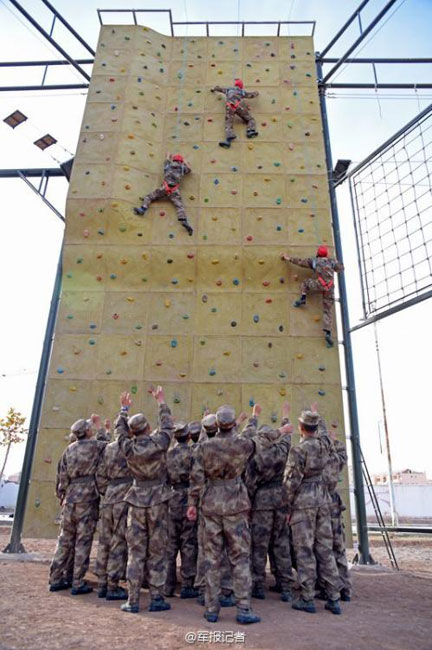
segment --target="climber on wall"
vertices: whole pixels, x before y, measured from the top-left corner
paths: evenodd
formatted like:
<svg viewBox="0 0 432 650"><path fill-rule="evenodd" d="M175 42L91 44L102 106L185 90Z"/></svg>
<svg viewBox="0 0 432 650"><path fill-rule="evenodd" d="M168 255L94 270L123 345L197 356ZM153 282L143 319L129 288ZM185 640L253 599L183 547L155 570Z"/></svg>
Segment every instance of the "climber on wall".
<svg viewBox="0 0 432 650"><path fill-rule="evenodd" d="M191 167L181 154L171 154L167 152L164 164L164 180L162 186L156 189L144 197L141 207L132 209L136 215L143 216L150 205L153 201L166 198L172 202L175 207L178 220L187 231L190 236L193 234L193 229L187 219L181 196L179 189L180 182L183 177L191 172Z"/></svg>
<svg viewBox="0 0 432 650"><path fill-rule="evenodd" d="M312 269L317 277L316 278L308 278L303 281L301 287L301 297L293 303L293 307L303 307L306 303L306 297L309 292L322 294L323 308L323 329L328 348L334 345L331 335L332 321L332 310L334 302L334 272L338 273L344 270L343 264L334 258L328 257L328 246L322 245L317 248L316 257L310 258L303 258L292 257L286 254L282 254L281 259L299 266Z"/></svg>
<svg viewBox="0 0 432 650"><path fill-rule="evenodd" d="M253 138L257 136L256 125L255 121L249 110L249 108L243 100L246 98L253 98L259 95L258 91L248 92L244 90L244 85L242 79L235 79L234 83L234 87L225 87L217 86L211 88L211 92L217 92L225 94L226 98L225 123L225 140L218 143L221 147L230 148L232 142L236 137L233 131L233 123L235 114L247 124L247 129L246 134L247 138Z"/></svg>

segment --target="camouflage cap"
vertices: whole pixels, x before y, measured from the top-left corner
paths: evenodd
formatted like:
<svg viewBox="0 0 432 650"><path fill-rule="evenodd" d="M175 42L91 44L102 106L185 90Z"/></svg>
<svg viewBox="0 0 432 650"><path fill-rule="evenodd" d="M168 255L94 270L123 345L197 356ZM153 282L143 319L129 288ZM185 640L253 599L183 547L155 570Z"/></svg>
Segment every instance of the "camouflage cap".
<svg viewBox="0 0 432 650"><path fill-rule="evenodd" d="M68 436L68 440L70 444L76 441L77 439L75 433L70 433Z"/></svg>
<svg viewBox="0 0 432 650"><path fill-rule="evenodd" d="M231 428L235 425L236 421L235 416L235 411L232 406L226 405L222 405L224 406L219 407L216 413L216 418L218 426L223 429L227 429Z"/></svg>
<svg viewBox="0 0 432 650"><path fill-rule="evenodd" d="M174 434L177 439L182 438L187 436L189 432L189 428L187 423L183 422L176 422L174 426Z"/></svg>
<svg viewBox="0 0 432 650"><path fill-rule="evenodd" d="M217 423L216 416L215 414L208 414L202 419L201 423L205 430L208 431L212 432L217 431L218 427Z"/></svg>
<svg viewBox="0 0 432 650"><path fill-rule="evenodd" d="M132 433L137 434L145 431L149 426L148 420L142 413L138 413L128 418L128 424L129 428Z"/></svg>
<svg viewBox="0 0 432 650"><path fill-rule="evenodd" d="M72 424L70 432L75 435L76 438L83 438L91 427L91 421L84 419L80 419Z"/></svg>
<svg viewBox="0 0 432 650"><path fill-rule="evenodd" d="M320 417L318 413L308 410L304 410L299 418L299 422L307 426L317 426L319 422Z"/></svg>
<svg viewBox="0 0 432 650"><path fill-rule="evenodd" d="M197 421L193 421L188 424L189 433L192 435L196 435L200 433L201 431L201 422Z"/></svg>

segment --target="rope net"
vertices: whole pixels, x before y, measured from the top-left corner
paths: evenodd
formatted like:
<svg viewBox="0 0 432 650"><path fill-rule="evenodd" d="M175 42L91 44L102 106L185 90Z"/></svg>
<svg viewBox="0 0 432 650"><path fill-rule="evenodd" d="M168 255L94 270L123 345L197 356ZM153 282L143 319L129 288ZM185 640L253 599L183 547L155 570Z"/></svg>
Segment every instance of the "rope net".
<svg viewBox="0 0 432 650"><path fill-rule="evenodd" d="M432 173L431 165L432 149L432 104L429 110L381 151L375 155L350 176L350 185L354 214L362 284L364 313L366 317L403 303L423 293L432 288Z"/></svg>

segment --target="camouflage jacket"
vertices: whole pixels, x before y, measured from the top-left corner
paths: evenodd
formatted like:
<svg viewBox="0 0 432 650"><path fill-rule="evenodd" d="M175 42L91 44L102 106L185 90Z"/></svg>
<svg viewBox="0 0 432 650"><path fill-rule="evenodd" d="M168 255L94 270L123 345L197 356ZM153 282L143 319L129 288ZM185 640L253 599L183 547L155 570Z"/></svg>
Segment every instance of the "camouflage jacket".
<svg viewBox="0 0 432 650"><path fill-rule="evenodd" d="M291 446L291 435L280 436L277 431L265 433L266 438L272 433L276 442L269 447L263 448L249 461L245 476L245 482L252 504L252 510L263 510L282 509L286 507L286 497L283 482L284 474L289 451ZM242 434L250 435L256 428L258 423L256 418L250 418L248 423ZM281 426L290 422L287 418L282 418ZM257 436L264 435L260 429L257 429Z"/></svg>
<svg viewBox="0 0 432 650"><path fill-rule="evenodd" d="M242 479L242 475L249 460L256 450L256 441L238 435L234 430L226 432L219 432L212 438L202 442L197 449L191 474L191 486L189 490L188 505L197 507L200 497L201 499L201 510L204 515L231 515L250 510L250 502L246 487Z"/></svg>
<svg viewBox="0 0 432 650"><path fill-rule="evenodd" d="M56 476L56 482L55 491L57 498L61 501L64 495L59 492L60 478L60 472L62 456L60 458L57 465ZM108 435L105 429L106 428L102 428L97 431L95 438L98 440L109 442L110 438L109 433Z"/></svg>
<svg viewBox="0 0 432 650"><path fill-rule="evenodd" d="M327 284L333 281L335 272L339 273L344 270L343 264L337 260L333 258L314 257L314 258L303 258L290 257L290 262L299 266L312 269L318 277L321 277Z"/></svg>
<svg viewBox="0 0 432 650"><path fill-rule="evenodd" d="M213 89L214 91L225 94L227 102L233 103L235 104L237 102L247 98L253 98L259 95L258 91L251 91L249 92L237 87L227 87L215 86Z"/></svg>
<svg viewBox="0 0 432 650"><path fill-rule="evenodd" d="M183 162L173 161L167 158L164 163L164 180L171 186L177 185L183 177L191 172L191 168L187 164Z"/></svg>
<svg viewBox="0 0 432 650"><path fill-rule="evenodd" d="M302 438L298 445L292 447L289 453L285 476L285 481L287 504L289 511L320 507L325 504L330 504L330 499L328 489L323 474L328 462L333 446L322 419L319 424L318 430L313 436Z"/></svg>
<svg viewBox="0 0 432 650"><path fill-rule="evenodd" d="M179 507L183 507L187 505L187 501L189 482L193 461L193 450L190 444L186 442L177 442L175 446L168 451L167 458L167 466L169 482L171 486L173 494L170 500L170 508Z"/></svg>
<svg viewBox="0 0 432 650"><path fill-rule="evenodd" d="M332 501L331 508L332 516L339 516L342 511L346 509L344 505L337 489L337 485L339 481L339 477L347 462L347 453L345 445L340 440L335 440L333 443L333 448L330 453L329 460L325 468L323 475L324 481L327 485L328 490Z"/></svg>
<svg viewBox="0 0 432 650"><path fill-rule="evenodd" d="M174 433L171 411L166 404L161 404L159 412L160 428L151 434L147 434L130 437L126 416L120 412L115 424L119 447L124 455L134 480L132 485L125 496L125 500L132 505L140 507L148 507L165 502L170 498L171 492L167 484L167 474L166 459L167 451Z"/></svg>
<svg viewBox="0 0 432 650"><path fill-rule="evenodd" d="M120 448L118 441L114 441L106 446L104 451L101 456L96 476L98 489L100 493L104 495L102 505L110 505L123 501L132 483L132 475L128 467L126 459Z"/></svg>
<svg viewBox="0 0 432 650"><path fill-rule="evenodd" d="M66 504L70 504L88 502L98 499L99 495L96 482L96 473L100 458L104 450L107 443L99 440L86 438L77 440L68 446L61 457L58 469L58 478L56 491L58 498Z"/></svg>

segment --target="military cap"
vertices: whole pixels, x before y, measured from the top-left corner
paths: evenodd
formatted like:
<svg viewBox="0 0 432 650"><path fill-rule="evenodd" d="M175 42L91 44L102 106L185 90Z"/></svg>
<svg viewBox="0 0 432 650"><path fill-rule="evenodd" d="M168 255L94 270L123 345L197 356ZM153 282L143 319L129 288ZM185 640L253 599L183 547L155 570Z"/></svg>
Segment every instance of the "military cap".
<svg viewBox="0 0 432 650"><path fill-rule="evenodd" d="M308 410L304 410L306 411L302 411L301 415L299 418L299 422L304 425L309 426L317 426L319 422L320 417L318 413Z"/></svg>
<svg viewBox="0 0 432 650"><path fill-rule="evenodd" d="M235 416L235 411L232 407L227 405L222 405L224 406L219 407L216 413L216 418L218 426L223 429L228 429L233 427L236 423Z"/></svg>
<svg viewBox="0 0 432 650"><path fill-rule="evenodd" d="M174 434L176 438L177 439L182 438L187 436L189 432L189 428L187 423L183 422L176 422L174 428Z"/></svg>
<svg viewBox="0 0 432 650"><path fill-rule="evenodd" d="M149 424L147 418L142 413L138 413L128 418L128 424L129 428L132 433L137 434L143 432L148 428Z"/></svg>
<svg viewBox="0 0 432 650"><path fill-rule="evenodd" d="M193 421L188 424L189 433L192 435L197 434L201 432L201 422L197 421Z"/></svg>
<svg viewBox="0 0 432 650"><path fill-rule="evenodd" d="M212 432L217 431L218 427L215 414L208 414L202 419L201 423L205 430L208 431Z"/></svg>
<svg viewBox="0 0 432 650"><path fill-rule="evenodd" d="M91 421L84 419L80 419L72 424L71 429L71 434L74 434L77 439L83 438L91 426Z"/></svg>
<svg viewBox="0 0 432 650"><path fill-rule="evenodd" d="M77 440L75 433L70 433L68 437L68 439L69 445Z"/></svg>

